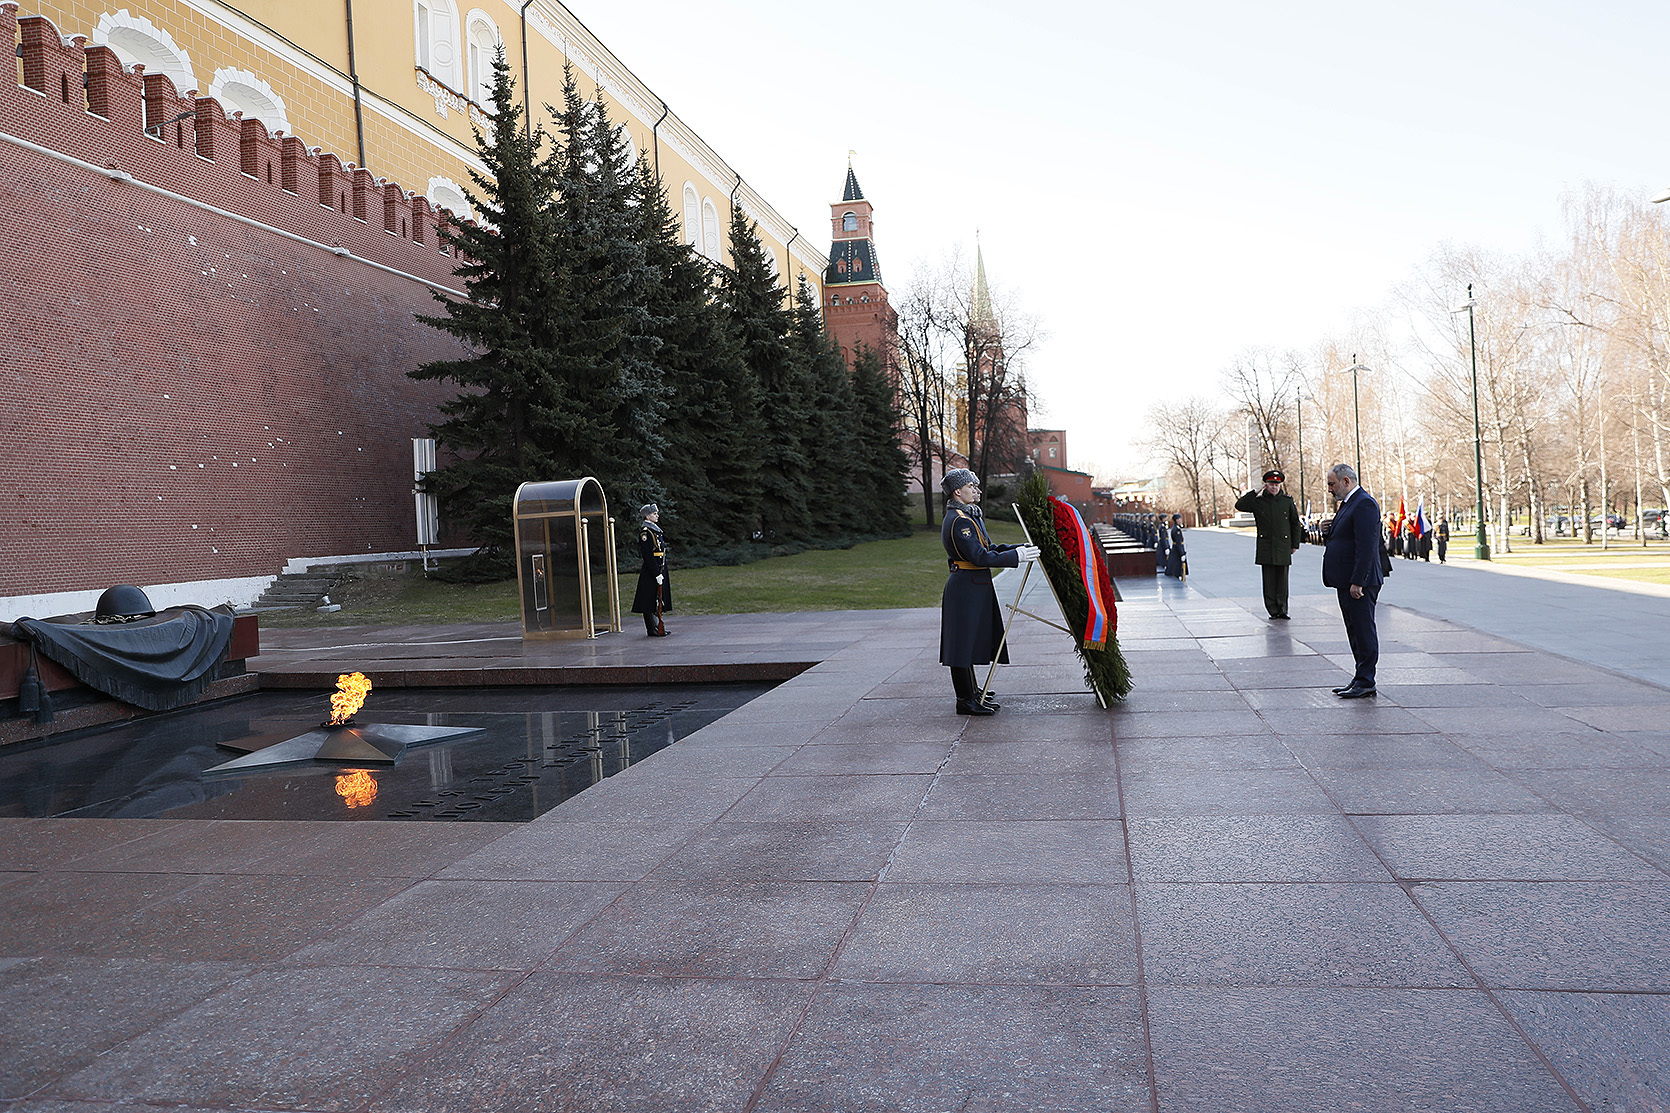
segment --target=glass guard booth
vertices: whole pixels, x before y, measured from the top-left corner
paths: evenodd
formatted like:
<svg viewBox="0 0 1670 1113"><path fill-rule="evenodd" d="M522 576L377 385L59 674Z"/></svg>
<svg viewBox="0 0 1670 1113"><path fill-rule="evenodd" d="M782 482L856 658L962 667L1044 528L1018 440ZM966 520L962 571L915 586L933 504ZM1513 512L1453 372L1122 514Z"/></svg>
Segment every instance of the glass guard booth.
<svg viewBox="0 0 1670 1113"><path fill-rule="evenodd" d="M524 639L596 637L601 632L622 630L613 522L608 515L604 492L595 477L521 484L514 495L513 512Z"/></svg>

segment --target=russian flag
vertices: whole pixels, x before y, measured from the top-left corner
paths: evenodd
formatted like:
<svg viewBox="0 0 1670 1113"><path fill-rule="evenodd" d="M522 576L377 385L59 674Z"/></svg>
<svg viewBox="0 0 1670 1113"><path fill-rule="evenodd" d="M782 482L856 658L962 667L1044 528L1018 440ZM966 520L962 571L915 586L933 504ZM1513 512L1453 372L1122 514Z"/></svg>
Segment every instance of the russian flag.
<svg viewBox="0 0 1670 1113"><path fill-rule="evenodd" d="M1424 494L1418 498L1413 527L1416 537L1424 537L1430 530L1430 523L1424 514Z"/></svg>

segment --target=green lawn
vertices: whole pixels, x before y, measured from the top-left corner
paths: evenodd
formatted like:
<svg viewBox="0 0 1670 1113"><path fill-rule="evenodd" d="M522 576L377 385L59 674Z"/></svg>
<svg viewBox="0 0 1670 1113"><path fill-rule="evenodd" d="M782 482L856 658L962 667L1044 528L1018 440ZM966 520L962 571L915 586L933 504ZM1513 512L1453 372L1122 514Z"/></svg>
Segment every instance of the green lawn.
<svg viewBox="0 0 1670 1113"><path fill-rule="evenodd" d="M673 546L673 596L678 614L703 614L937 607L947 574L938 531L919 530L908 538L866 543L847 550L812 551L736 567L677 568L676 536L668 539ZM363 571L333 591L330 598L344 609L329 615L298 611L267 612L260 617L264 627L459 623L513 621L519 619L516 583L458 585L425 578L414 562L405 573ZM1018 543L1024 539L1018 524L995 521L988 524L995 543ZM622 612L629 609L637 578L634 574L621 577Z"/></svg>

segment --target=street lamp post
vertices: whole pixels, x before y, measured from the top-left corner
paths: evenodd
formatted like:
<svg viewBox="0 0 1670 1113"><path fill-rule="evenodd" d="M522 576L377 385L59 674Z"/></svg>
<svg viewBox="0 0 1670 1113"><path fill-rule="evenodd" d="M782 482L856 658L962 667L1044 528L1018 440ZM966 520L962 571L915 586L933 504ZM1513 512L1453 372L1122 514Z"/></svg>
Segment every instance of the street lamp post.
<svg viewBox="0 0 1670 1113"><path fill-rule="evenodd" d="M1472 381L1472 397L1475 432L1475 463L1477 524L1475 554L1476 559L1487 561L1491 559L1485 524L1485 508L1482 485L1482 437L1479 413L1476 338L1474 314L1475 304L1472 291L1473 285L1468 283L1466 303L1451 311L1458 314L1464 309L1468 314Z"/></svg>
<svg viewBox="0 0 1670 1113"><path fill-rule="evenodd" d="M1358 379L1358 372L1373 370L1358 363L1356 353L1352 353L1353 365L1345 370L1352 374L1355 457L1355 464L1359 485L1363 485L1363 475L1361 459L1360 414Z"/></svg>
<svg viewBox="0 0 1670 1113"><path fill-rule="evenodd" d="M1302 514L1306 512L1306 507L1304 493L1304 476L1302 408L1303 396L1302 392L1296 391L1296 416L1299 483L1299 503Z"/></svg>

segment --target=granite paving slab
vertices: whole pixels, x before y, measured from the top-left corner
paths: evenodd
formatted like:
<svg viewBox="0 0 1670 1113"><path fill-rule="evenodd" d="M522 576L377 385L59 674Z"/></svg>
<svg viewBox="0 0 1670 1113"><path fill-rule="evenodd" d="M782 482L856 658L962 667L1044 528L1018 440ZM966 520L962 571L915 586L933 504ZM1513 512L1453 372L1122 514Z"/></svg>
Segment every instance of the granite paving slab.
<svg viewBox="0 0 1670 1113"><path fill-rule="evenodd" d="M804 1113L811 1110L887 1111L929 1113L958 1109L997 1113L1079 1113L1084 1110L1142 1110L1151 1108L1141 1019L1135 992L1121 988L952 985L880 985L836 983L820 992L753 1108L761 1113Z"/></svg>
<svg viewBox="0 0 1670 1113"><path fill-rule="evenodd" d="M1022 772L1001 774L945 773L936 777L919 813L923 820L1020 820L1027 821L1119 819L1121 811L1117 790L1104 776L1093 773L1041 773Z"/></svg>
<svg viewBox="0 0 1670 1113"><path fill-rule="evenodd" d="M121 959L41 958L16 961L0 969L0 997L7 1005L0 1013L0 1102L18 1099L90 1063L111 1048L158 1025L249 973L249 965L230 963L187 963Z"/></svg>
<svg viewBox="0 0 1670 1113"><path fill-rule="evenodd" d="M937 820L922 818L913 823L893 856L885 877L890 882L999 883L1047 882L1069 884L1121 884L1129 878L1124 828L1114 820L1066 821Z"/></svg>
<svg viewBox="0 0 1670 1113"><path fill-rule="evenodd" d="M435 967L472 970L531 970L628 888L625 882L541 882L468 879L450 879L420 882L289 958L291 962L326 966Z"/></svg>
<svg viewBox="0 0 1670 1113"><path fill-rule="evenodd" d="M594 973L806 980L823 974L871 889L868 883L858 882L655 880L636 885L586 923L544 963L544 969Z"/></svg>
<svg viewBox="0 0 1670 1113"><path fill-rule="evenodd" d="M1413 1110L1478 1113L1573 1113L1578 1107L1554 1075L1483 993L1468 990L1424 989L1156 987L1148 996L1158 1107L1168 1113L1219 1113L1230 1110L1402 1113Z"/></svg>
<svg viewBox="0 0 1670 1113"><path fill-rule="evenodd" d="M1422 814L1510 812L1540 812L1556 810L1556 805L1526 785L1498 771L1446 767L1432 768L1348 768L1316 767L1310 772L1340 809L1349 814Z"/></svg>
<svg viewBox="0 0 1670 1113"><path fill-rule="evenodd" d="M1132 817L1198 815L1302 815L1333 814L1337 809L1309 775L1299 769L1206 769L1186 768L1138 772L1122 778L1124 811Z"/></svg>
<svg viewBox="0 0 1670 1113"><path fill-rule="evenodd" d="M392 1076L427 1060L452 1031L469 1022L513 985L514 975L492 972L323 967L259 970L139 1036L105 1052L94 1063L55 1084L59 1096L75 1099L339 1112L360 1107L386 1088Z"/></svg>
<svg viewBox="0 0 1670 1113"><path fill-rule="evenodd" d="M440 878L524 881L635 881L641 879L701 830L704 825L676 818L662 823L587 821L547 815L457 861L439 874Z"/></svg>
<svg viewBox="0 0 1670 1113"><path fill-rule="evenodd" d="M1350 821L1338 815L1304 815L1300 816L1258 816L1133 818L1127 822L1132 869L1139 883L1262 882L1386 882L1391 875Z"/></svg>
<svg viewBox="0 0 1670 1113"><path fill-rule="evenodd" d="M1665 925L1670 922L1670 881L1615 882L1493 881L1421 883L1409 890L1487 986L1512 989L1599 990L1670 992L1670 948L1665 947Z"/></svg>
<svg viewBox="0 0 1670 1113"><path fill-rule="evenodd" d="M1670 1030L1670 997L1654 994L1585 993L1554 993L1513 991L1497 994L1508 1012L1583 1100L1596 1110L1649 1110L1670 1107L1670 1055L1666 1054L1664 1033Z"/></svg>
<svg viewBox="0 0 1670 1113"><path fill-rule="evenodd" d="M1087 885L1009 884L939 884L883 882L864 909L836 961L834 975L844 981L1009 984L1136 985L1136 954L1129 899L1124 889Z"/></svg>
<svg viewBox="0 0 1670 1113"><path fill-rule="evenodd" d="M506 1110L559 1110L577 1113L702 1113L744 1110L803 1015L814 988L806 982L768 980L673 978L556 972L531 975L438 1050L426 1055L369 1107L375 1113L499 1113Z"/></svg>
<svg viewBox="0 0 1670 1113"><path fill-rule="evenodd" d="M1425 986L1472 986L1473 980L1399 886L1388 883L1322 883L1152 884L1140 881L1136 888L1146 976L1150 985Z"/></svg>
<svg viewBox="0 0 1670 1113"><path fill-rule="evenodd" d="M1668 881L1664 871L1573 816L1561 814L1518 814L1514 815L1424 815L1360 816L1355 825L1398 878L1411 880Z"/></svg>
<svg viewBox="0 0 1670 1113"><path fill-rule="evenodd" d="M720 821L704 828L658 865L653 872L654 879L729 882L753 880L800 881L873 881L879 877L910 825L904 820L855 820L825 817L766 822Z"/></svg>

